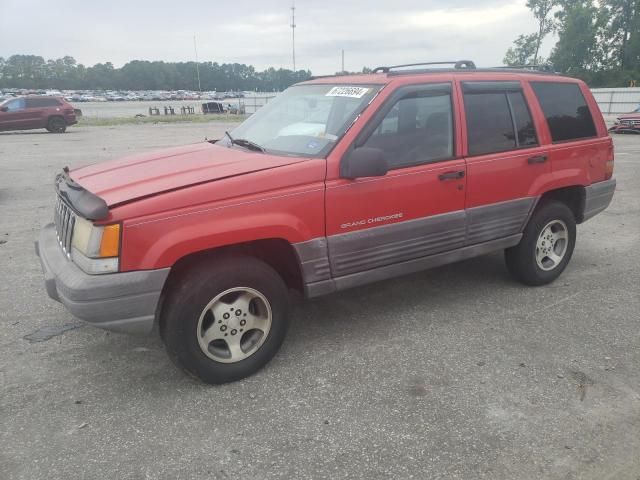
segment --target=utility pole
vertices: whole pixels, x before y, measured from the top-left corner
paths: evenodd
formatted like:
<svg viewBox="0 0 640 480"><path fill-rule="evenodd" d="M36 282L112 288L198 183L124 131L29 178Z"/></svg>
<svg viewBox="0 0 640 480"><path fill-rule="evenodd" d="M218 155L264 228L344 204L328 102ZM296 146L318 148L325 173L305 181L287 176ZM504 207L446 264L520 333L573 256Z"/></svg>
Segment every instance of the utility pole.
<svg viewBox="0 0 640 480"><path fill-rule="evenodd" d="M292 14L291 18L292 38L292 51L293 69L294 73L296 71L296 67L295 46L295 30L296 26L295 21L295 1L292 5L291 10Z"/></svg>
<svg viewBox="0 0 640 480"><path fill-rule="evenodd" d="M342 61L341 65L342 65L341 73L344 73L345 71L344 54L344 49L342 49Z"/></svg>
<svg viewBox="0 0 640 480"><path fill-rule="evenodd" d="M196 38L195 34L193 38L194 42L194 48L196 64L196 68L198 85L198 91L201 92L201 85L199 71L198 57L197 48Z"/></svg>

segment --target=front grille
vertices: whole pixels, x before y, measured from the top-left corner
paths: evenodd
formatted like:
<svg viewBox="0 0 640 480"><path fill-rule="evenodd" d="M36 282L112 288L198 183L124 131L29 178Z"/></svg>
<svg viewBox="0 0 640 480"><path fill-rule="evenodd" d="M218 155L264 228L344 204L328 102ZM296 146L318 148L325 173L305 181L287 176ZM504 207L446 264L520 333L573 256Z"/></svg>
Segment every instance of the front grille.
<svg viewBox="0 0 640 480"><path fill-rule="evenodd" d="M54 220L58 241L62 249L69 259L71 255L72 236L76 218L76 215L68 205L58 195L54 213Z"/></svg>
<svg viewBox="0 0 640 480"><path fill-rule="evenodd" d="M624 125L640 125L640 120L621 120L620 123Z"/></svg>

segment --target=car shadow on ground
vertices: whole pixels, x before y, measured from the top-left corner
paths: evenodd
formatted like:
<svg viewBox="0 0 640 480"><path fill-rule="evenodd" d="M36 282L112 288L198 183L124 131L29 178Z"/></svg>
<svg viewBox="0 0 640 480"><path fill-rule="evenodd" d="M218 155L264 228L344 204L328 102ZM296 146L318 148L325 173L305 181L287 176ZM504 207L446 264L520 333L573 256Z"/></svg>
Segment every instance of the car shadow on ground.
<svg viewBox="0 0 640 480"><path fill-rule="evenodd" d="M411 312L419 312L410 322L440 323L445 324L453 321L449 311L464 298L466 303L486 297L488 290L522 288L509 277L503 262L501 252L357 288L310 300L298 296L293 299L290 330L278 356L259 373L249 378L259 378L258 382L265 382L265 376L276 374L304 352L308 359L322 354L328 343L334 345L349 341L344 338L345 327L357 337L359 331L363 338L353 338L357 343L370 342L372 338L383 338L390 329L400 329ZM58 361L72 368L79 361L82 366L77 374L82 376L84 371L94 380L98 371L110 382L123 382L122 387L143 383L150 388L151 383L194 388L208 387L175 368L165 353L163 344L157 333L144 337L107 332L87 326L68 332L64 337L73 338L74 351L71 359L58 357Z"/></svg>
<svg viewBox="0 0 640 480"><path fill-rule="evenodd" d="M25 135L61 135L60 133L55 133L44 130L26 130L22 131L8 131L0 132L0 136L9 136L16 135L20 136ZM72 130L68 130L62 134L63 135L69 134L75 132Z"/></svg>

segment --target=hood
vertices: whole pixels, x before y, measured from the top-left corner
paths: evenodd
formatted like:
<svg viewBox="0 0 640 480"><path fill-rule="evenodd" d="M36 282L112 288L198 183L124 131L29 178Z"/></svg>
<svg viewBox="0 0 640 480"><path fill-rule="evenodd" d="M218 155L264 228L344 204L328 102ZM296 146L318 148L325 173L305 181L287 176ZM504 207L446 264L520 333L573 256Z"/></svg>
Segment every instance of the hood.
<svg viewBox="0 0 640 480"><path fill-rule="evenodd" d="M193 185L263 170L289 165L305 160L301 158L276 156L213 145L207 142L179 147L112 160L76 169L70 172L72 179L90 192L104 199L109 207L140 198Z"/></svg>
<svg viewBox="0 0 640 480"><path fill-rule="evenodd" d="M622 120L640 120L640 113L628 113L626 114L622 114L617 117L617 119Z"/></svg>

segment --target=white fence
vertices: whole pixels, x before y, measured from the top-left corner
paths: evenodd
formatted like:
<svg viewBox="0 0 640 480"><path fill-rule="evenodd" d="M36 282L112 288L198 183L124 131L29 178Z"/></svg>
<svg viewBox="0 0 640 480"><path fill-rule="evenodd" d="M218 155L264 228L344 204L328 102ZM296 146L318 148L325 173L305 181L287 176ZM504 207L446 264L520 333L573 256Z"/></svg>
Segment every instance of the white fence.
<svg viewBox="0 0 640 480"><path fill-rule="evenodd" d="M640 105L640 87L632 88L596 88L591 90L603 114L615 114L631 112Z"/></svg>

